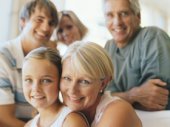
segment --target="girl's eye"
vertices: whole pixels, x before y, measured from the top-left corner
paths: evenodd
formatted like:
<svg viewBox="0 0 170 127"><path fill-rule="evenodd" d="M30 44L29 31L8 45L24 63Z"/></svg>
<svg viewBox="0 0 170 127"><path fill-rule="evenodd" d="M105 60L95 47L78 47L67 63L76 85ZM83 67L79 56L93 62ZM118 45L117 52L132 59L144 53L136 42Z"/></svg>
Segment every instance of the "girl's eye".
<svg viewBox="0 0 170 127"><path fill-rule="evenodd" d="M32 80L30 79L25 79L24 82L26 84L31 84L32 82Z"/></svg>
<svg viewBox="0 0 170 127"><path fill-rule="evenodd" d="M41 82L41 83L46 84L48 84L52 82L52 80L50 79L43 79Z"/></svg>

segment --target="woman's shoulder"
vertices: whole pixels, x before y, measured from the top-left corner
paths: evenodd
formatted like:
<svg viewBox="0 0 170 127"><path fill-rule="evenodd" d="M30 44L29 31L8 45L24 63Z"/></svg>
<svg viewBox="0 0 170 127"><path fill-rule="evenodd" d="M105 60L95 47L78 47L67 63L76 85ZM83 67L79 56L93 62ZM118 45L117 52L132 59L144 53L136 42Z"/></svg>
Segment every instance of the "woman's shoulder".
<svg viewBox="0 0 170 127"><path fill-rule="evenodd" d="M141 127L142 126L137 126L141 124L139 119L137 115L136 114L136 113L131 105L132 104L130 104L124 100L120 99L116 99L118 100L112 102L108 104L103 113L103 115L101 119L100 124L101 127L104 126L115 127L113 126L120 127L125 127L123 126L129 127L133 126L137 127Z"/></svg>
<svg viewBox="0 0 170 127"><path fill-rule="evenodd" d="M115 111L119 112L120 109L122 112L128 112L129 110L129 112L134 110L130 103L129 103L126 101L122 99L117 99L108 104L108 107L107 105L106 110L108 110L112 109L112 111L117 112Z"/></svg>
<svg viewBox="0 0 170 127"><path fill-rule="evenodd" d="M77 112L72 112L68 114L63 124L63 127L69 127L67 126L72 127L81 127L79 126L84 127L89 127L87 122L84 116L81 116L83 115Z"/></svg>

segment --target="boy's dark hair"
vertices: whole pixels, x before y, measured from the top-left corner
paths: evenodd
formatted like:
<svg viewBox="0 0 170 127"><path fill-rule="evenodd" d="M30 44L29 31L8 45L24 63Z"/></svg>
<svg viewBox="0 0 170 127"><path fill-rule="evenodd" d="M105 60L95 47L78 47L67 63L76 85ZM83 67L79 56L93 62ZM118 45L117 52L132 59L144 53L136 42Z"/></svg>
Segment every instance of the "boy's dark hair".
<svg viewBox="0 0 170 127"><path fill-rule="evenodd" d="M32 0L30 1L25 4L20 12L20 17L18 18L26 20L30 19L30 18L32 14L33 13L34 13L36 7L38 7L40 9L45 8L49 14L52 18L52 21L56 27L58 23L58 13L56 8L54 4L49 0Z"/></svg>

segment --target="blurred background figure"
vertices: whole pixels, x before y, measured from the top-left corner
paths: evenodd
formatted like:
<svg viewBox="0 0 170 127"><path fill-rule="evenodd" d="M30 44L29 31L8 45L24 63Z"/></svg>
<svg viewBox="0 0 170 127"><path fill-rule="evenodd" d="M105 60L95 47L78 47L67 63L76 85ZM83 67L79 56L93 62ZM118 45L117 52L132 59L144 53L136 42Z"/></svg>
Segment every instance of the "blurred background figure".
<svg viewBox="0 0 170 127"><path fill-rule="evenodd" d="M68 45L69 45L76 41L81 40L86 38L88 32L88 28L82 23L76 14L72 11L68 10L64 10L59 13L59 25L56 30L53 34L53 35L51 40L55 42L57 39L56 46L60 52L61 57L65 52L67 49Z"/></svg>
<svg viewBox="0 0 170 127"><path fill-rule="evenodd" d="M67 45L69 45L75 41L80 40L82 40L84 38L88 31L87 27L83 24L73 11L65 10L66 11L61 11L59 15L59 25L57 31L57 36L58 40L62 42Z"/></svg>

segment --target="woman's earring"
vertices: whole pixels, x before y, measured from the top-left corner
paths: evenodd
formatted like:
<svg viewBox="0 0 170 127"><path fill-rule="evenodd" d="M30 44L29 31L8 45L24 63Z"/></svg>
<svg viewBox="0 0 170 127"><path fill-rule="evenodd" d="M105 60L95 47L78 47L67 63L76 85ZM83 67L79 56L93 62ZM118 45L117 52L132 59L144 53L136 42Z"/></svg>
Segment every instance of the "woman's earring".
<svg viewBox="0 0 170 127"><path fill-rule="evenodd" d="M103 90L102 88L99 93L102 95L104 91Z"/></svg>

